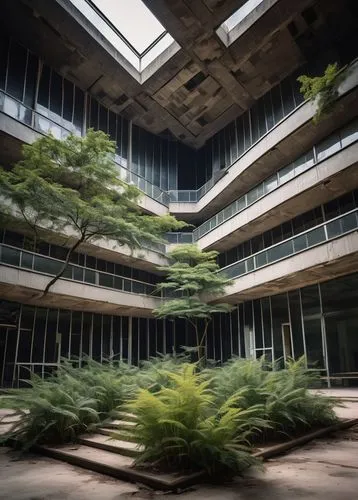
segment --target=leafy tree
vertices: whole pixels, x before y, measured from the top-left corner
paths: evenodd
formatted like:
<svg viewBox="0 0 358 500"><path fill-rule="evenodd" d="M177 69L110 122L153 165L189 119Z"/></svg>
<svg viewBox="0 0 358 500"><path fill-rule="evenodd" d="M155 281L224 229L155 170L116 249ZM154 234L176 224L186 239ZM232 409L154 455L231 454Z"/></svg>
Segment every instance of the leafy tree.
<svg viewBox="0 0 358 500"><path fill-rule="evenodd" d="M137 204L141 193L136 187L126 184L118 178L118 171L114 161L115 143L103 132L90 129L85 137L70 135L62 141L50 136L40 138L32 144L23 146L23 159L8 171L0 168L0 186L2 193L2 211L13 217L22 219L31 230L37 240L39 228L69 234L69 246L66 258L61 269L55 277L49 281L43 293L46 294L52 285L64 274L73 253L83 242L91 242L104 238L113 240L120 245L126 245L133 249L141 247L143 241L160 242L163 234L167 231L180 228L186 225L169 215L158 217L143 214Z"/></svg>
<svg viewBox="0 0 358 500"><path fill-rule="evenodd" d="M157 308L153 312L158 318L183 318L190 322L195 330L198 360L202 360L205 355L205 346L208 327L214 313L229 313L233 307L226 303L210 303L214 296L219 296L223 294L227 285L232 282L223 275L218 273L219 267L216 262L218 252L214 251L203 252L195 245L177 245L168 255L171 262L169 266L165 266L158 268L167 274L166 281L158 285L159 290L168 291L171 296Z"/></svg>
<svg viewBox="0 0 358 500"><path fill-rule="evenodd" d="M301 83L300 91L305 99L317 99L317 110L313 119L314 123L318 123L321 118L329 114L332 110L338 96L338 89L339 85L346 76L346 72L342 71L346 68L341 69L336 62L327 66L322 76L310 77L306 75L302 75L297 78L297 82Z"/></svg>

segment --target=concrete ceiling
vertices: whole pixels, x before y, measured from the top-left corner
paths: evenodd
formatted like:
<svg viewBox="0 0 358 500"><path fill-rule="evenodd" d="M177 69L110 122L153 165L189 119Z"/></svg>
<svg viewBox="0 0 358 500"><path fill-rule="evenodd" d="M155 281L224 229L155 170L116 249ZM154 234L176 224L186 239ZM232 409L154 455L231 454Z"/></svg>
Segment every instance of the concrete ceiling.
<svg viewBox="0 0 358 500"><path fill-rule="evenodd" d="M69 13L54 0L2 0L2 17L5 21L4 28L64 75L95 96L105 105L131 119L137 124L156 134L169 132L191 147L200 148L207 139L248 108L261 96L304 62L305 58L297 41L297 32L301 35L306 32L314 33L325 20L327 15L343 9L342 3L331 0L263 0L273 6L227 48L215 32L222 22L243 4L245 0L143 0L182 48L142 84L132 76ZM306 9L313 6L314 12L313 20L307 22ZM292 22L296 26L293 33Z"/></svg>

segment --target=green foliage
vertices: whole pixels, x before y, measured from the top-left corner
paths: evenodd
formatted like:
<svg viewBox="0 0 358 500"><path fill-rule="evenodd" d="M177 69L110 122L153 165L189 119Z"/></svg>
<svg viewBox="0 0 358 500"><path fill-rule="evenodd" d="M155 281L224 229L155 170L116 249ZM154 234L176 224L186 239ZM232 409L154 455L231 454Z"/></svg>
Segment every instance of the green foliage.
<svg viewBox="0 0 358 500"><path fill-rule="evenodd" d="M96 409L97 402L93 399L82 395L58 384L44 381L37 377L33 377L30 383L31 390L23 390L3 397L8 407L16 409L10 416L14 418L14 423L10 431L2 436L2 440L15 439L22 448L26 450L36 443L63 443L75 440L77 435L89 429L99 421L99 415Z"/></svg>
<svg viewBox="0 0 358 500"><path fill-rule="evenodd" d="M204 468L211 476L235 474L255 462L250 455L250 445L265 439L277 439L278 434L295 434L311 426L326 426L337 421L333 409L337 401L318 395L311 395L307 389L315 380L316 376L306 370L304 358L288 362L285 370L273 371L264 360L233 359L221 367L201 370L199 364L188 364L186 355L173 357L166 355L143 362L139 368L116 362L107 362L102 365L90 359L85 360L85 367L77 368L69 361L64 362L56 374L45 380L33 375L28 389L4 391L4 395L0 396L0 407L14 409L14 427L2 437L3 442L10 438L16 439L24 450L36 443L62 443L75 441L79 434L92 431L99 425L123 410L133 413L137 426L114 434L114 438L133 440L144 447L144 452L139 456L138 464L158 465L162 468L174 468L194 470Z"/></svg>
<svg viewBox="0 0 358 500"><path fill-rule="evenodd" d="M44 380L34 374L28 382L30 388L6 391L5 395L0 396L0 404L4 407L16 410L13 417L20 419L6 435L2 439L15 438L23 449L28 449L35 443L58 443L74 441L78 435L91 430L96 425L109 418L113 411L137 391L134 377L138 370L125 364L99 364L92 360L87 360L87 366L75 369L69 361L63 363L55 375Z"/></svg>
<svg viewBox="0 0 358 500"><path fill-rule="evenodd" d="M2 211L26 223L31 229L36 239L41 228L56 232L70 234L71 245L68 251L67 258L61 271L47 286L45 292L65 271L71 255L80 244L105 238L113 240L119 245L128 245L131 249L140 248L143 241L160 242L165 232L186 226L169 215L161 217L144 215L138 207L140 192L136 187L128 185L119 179L116 165L114 161L115 143L103 132L89 129L85 138L70 134L65 140L59 140L51 136L42 137L30 145L23 146L23 158L11 171L0 170L0 185L4 198Z"/></svg>
<svg viewBox="0 0 358 500"><path fill-rule="evenodd" d="M145 448L137 463L156 463L163 467L195 470L204 468L210 475L214 476L219 473L234 474L257 462L250 454L247 439L258 420L251 409L246 411L238 408L236 399L233 397L217 408L214 403L214 395L209 388L210 381L206 381L196 371L196 365L185 363L179 373L166 372L165 376L173 382L172 387L164 387L154 393L144 389L140 390L137 397L126 406L136 417L137 424L131 432L132 438Z"/></svg>
<svg viewBox="0 0 358 500"><path fill-rule="evenodd" d="M189 321L195 328L198 353L198 359L202 359L205 347L207 328L213 314L218 313L229 313L232 309L232 305L224 303L211 303L214 297L222 295L231 281L224 276L218 273L219 267L216 262L218 252L214 251L205 252L200 250L196 245L177 245L168 255L170 262L169 266L160 267L159 270L166 273L166 281L158 284L158 290L168 292L173 295L152 312L159 318L183 318ZM201 334L199 331L201 324L202 328Z"/></svg>
<svg viewBox="0 0 358 500"><path fill-rule="evenodd" d="M284 370L271 371L264 360L249 360L240 358L231 360L222 367L209 371L208 376L212 376L212 371L215 373L213 377L213 388L219 403L229 398L234 394L240 393L242 398L240 403L243 408L250 408L256 405L262 405L264 409L263 418L267 419L275 432L291 433L306 427L328 425L336 422L337 418L333 410L335 403L332 399L321 396L314 396L309 393L308 389L319 377L306 369L305 358L301 358L297 361L289 361Z"/></svg>
<svg viewBox="0 0 358 500"><path fill-rule="evenodd" d="M337 63L327 65L327 67L323 75L315 77L310 77L306 75L302 75L296 79L301 83L300 93L301 92L305 99L311 99L313 100L317 98L317 110L313 120L316 123L323 117L329 114L334 106L336 100L338 96L338 87L344 77L344 73L339 67Z"/></svg>

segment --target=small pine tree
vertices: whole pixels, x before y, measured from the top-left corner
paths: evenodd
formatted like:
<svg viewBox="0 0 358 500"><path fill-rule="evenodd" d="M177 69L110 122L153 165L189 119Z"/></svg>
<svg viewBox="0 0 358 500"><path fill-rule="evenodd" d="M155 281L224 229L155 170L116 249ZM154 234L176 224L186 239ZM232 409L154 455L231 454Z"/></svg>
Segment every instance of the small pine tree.
<svg viewBox="0 0 358 500"><path fill-rule="evenodd" d="M223 275L218 273L219 267L216 262L218 252L214 251L203 252L195 245L177 245L168 255L171 262L169 266L165 266L158 268L166 273L166 280L158 285L159 290L168 291L173 296L163 302L161 306L152 312L159 318L184 318L193 326L196 336L196 349L199 361L205 358L207 330L213 315L217 313L229 313L233 307L226 303L209 303L213 296L219 296L223 294L226 287L232 282Z"/></svg>
<svg viewBox="0 0 358 500"><path fill-rule="evenodd" d="M136 187L128 185L119 179L116 165L114 161L115 143L103 132L90 129L85 137L79 137L72 134L62 141L50 136L40 138L30 145L23 146L23 159L8 171L0 168L1 211L9 217L22 220L32 231L35 241L38 237L39 228L70 234L71 245L68 249L66 258L60 272L49 281L43 293L46 294L50 288L65 272L71 256L82 243L95 241L103 238L113 240L120 245L126 245L133 249L140 248L144 241L161 242L163 234L170 230L183 228L186 224L169 215L159 217L142 214L138 204L141 193Z"/></svg>

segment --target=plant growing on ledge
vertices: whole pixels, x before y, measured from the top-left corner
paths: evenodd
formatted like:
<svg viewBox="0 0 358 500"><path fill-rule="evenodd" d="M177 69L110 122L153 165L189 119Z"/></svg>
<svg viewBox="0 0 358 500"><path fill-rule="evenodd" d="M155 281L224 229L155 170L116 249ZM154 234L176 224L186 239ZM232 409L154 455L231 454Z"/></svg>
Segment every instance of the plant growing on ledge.
<svg viewBox="0 0 358 500"><path fill-rule="evenodd" d="M322 118L331 112L338 96L338 88L345 76L344 68L340 69L337 63L327 65L327 67L322 76L310 77L306 75L302 75L297 78L297 81L301 83L300 91L305 99L310 99L315 100L317 97L317 109L313 119L314 123L318 123Z"/></svg>
<svg viewBox="0 0 358 500"><path fill-rule="evenodd" d="M218 273L219 267L216 262L217 251L202 252L196 245L185 244L176 246L168 255L171 265L158 268L167 274L166 281L159 284L157 289L170 292L172 297L163 302L161 306L152 312L159 318L184 318L193 326L196 337L196 349L199 362L205 359L207 330L214 313L229 313L232 309L232 305L225 303L218 303L214 304L209 302L215 296L223 295L226 287L232 282L223 275Z"/></svg>
<svg viewBox="0 0 358 500"><path fill-rule="evenodd" d="M118 171L114 161L115 143L103 132L90 129L85 137L70 135L63 141L50 136L40 138L31 145L23 145L23 159L8 171L0 168L0 186L3 197L1 203L2 212L6 212L8 216L20 220L30 228L35 239L44 230L66 235L68 249L65 261L59 271L48 283L43 293L45 295L51 287L65 272L70 261L71 256L81 244L109 238L119 245L126 245L132 249L140 248L143 241L160 242L164 232L181 228L186 225L169 215L158 217L143 214L138 206L141 193L136 187L128 185L118 178Z"/></svg>

